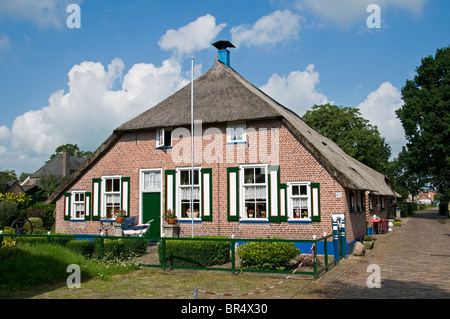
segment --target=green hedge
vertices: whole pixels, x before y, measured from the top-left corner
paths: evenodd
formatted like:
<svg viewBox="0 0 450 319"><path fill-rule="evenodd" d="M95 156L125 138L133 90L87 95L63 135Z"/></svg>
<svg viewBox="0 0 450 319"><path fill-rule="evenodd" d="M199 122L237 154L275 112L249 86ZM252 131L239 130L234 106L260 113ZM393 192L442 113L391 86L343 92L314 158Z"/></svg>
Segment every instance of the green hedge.
<svg viewBox="0 0 450 319"><path fill-rule="evenodd" d="M103 252L103 258L106 260L126 260L130 258L142 256L146 251L148 242L145 238L141 239L136 239L104 239ZM77 240L70 236L66 237L50 237L50 243L66 247L82 255L87 258L98 258L100 255L100 238L96 238L93 240ZM47 244L47 237L33 237L21 236L17 238L18 243L31 244Z"/></svg>
<svg viewBox="0 0 450 319"><path fill-rule="evenodd" d="M165 264L168 265L202 267L206 267L223 264L230 261L230 241L190 240L165 240ZM160 243L158 250L160 262L162 262L162 246ZM215 236L201 237L203 238L225 238L227 237Z"/></svg>
<svg viewBox="0 0 450 319"><path fill-rule="evenodd" d="M440 202L439 205L439 214L443 216L449 216L449 212L448 207L449 202Z"/></svg>
<svg viewBox="0 0 450 319"><path fill-rule="evenodd" d="M412 215L414 211L415 211L419 208L417 208L417 203L409 202L399 202L396 204L400 207L401 213L401 217L408 217Z"/></svg>
<svg viewBox="0 0 450 319"><path fill-rule="evenodd" d="M295 243L283 242L261 242L252 242L241 245L236 252L241 259L241 267L248 269L272 269L283 270L291 260L301 253L299 249L295 247Z"/></svg>

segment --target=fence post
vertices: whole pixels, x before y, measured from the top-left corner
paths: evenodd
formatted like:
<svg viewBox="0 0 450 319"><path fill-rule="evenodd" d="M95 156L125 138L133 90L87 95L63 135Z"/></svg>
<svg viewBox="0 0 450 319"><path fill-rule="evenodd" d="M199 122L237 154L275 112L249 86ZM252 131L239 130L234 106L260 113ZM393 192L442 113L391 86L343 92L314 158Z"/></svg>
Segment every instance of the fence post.
<svg viewBox="0 0 450 319"><path fill-rule="evenodd" d="M325 237L324 240L324 258L325 268L327 271L328 267L328 256L327 241L327 237Z"/></svg>
<svg viewBox="0 0 450 319"><path fill-rule="evenodd" d="M234 235L232 235L231 244L231 260L232 270L232 274L235 274L235 244Z"/></svg>
<svg viewBox="0 0 450 319"><path fill-rule="evenodd" d="M165 237L163 233L163 236L161 238L161 260L162 258L161 263L162 269L165 270L165 255L166 251L165 244Z"/></svg>
<svg viewBox="0 0 450 319"><path fill-rule="evenodd" d="M316 279L318 278L317 273L317 241L315 241L313 245L314 245L313 250L313 259L314 275L314 279Z"/></svg>

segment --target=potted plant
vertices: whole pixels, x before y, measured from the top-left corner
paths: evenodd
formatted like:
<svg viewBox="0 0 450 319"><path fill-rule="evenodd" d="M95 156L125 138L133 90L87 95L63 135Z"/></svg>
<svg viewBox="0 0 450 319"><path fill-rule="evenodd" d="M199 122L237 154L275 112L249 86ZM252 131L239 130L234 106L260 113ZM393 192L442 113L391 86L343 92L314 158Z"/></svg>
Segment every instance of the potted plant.
<svg viewBox="0 0 450 319"><path fill-rule="evenodd" d="M253 218L254 214L254 209L253 211L252 209L248 211L248 216L249 218Z"/></svg>
<svg viewBox="0 0 450 319"><path fill-rule="evenodd" d="M372 249L374 245L374 241L372 236L370 236L366 235L365 237L364 235L363 241L363 245L364 245L366 249Z"/></svg>
<svg viewBox="0 0 450 319"><path fill-rule="evenodd" d="M176 215L172 209L169 209L165 211L164 216L164 220L169 224L175 224L177 221Z"/></svg>
<svg viewBox="0 0 450 319"><path fill-rule="evenodd" d="M118 223L122 223L127 216L127 214L125 210L121 209L120 210L116 210L114 214L116 222Z"/></svg>

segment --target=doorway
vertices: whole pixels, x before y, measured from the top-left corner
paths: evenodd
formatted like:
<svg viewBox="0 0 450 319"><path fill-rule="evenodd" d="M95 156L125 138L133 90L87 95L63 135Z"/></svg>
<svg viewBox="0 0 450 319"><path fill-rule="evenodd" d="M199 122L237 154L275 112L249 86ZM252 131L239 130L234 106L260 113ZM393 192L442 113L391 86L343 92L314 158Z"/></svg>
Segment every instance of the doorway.
<svg viewBox="0 0 450 319"><path fill-rule="evenodd" d="M150 237L160 237L161 233L160 228L161 230L161 193L142 193L142 222L145 223L153 219L153 220L150 226Z"/></svg>

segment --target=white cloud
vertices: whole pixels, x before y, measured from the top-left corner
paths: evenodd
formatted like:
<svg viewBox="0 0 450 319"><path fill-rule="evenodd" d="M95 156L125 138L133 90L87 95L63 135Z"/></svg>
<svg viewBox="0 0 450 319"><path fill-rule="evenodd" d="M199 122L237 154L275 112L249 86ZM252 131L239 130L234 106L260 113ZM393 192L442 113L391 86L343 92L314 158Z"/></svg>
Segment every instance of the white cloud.
<svg viewBox="0 0 450 319"><path fill-rule="evenodd" d="M424 6L428 0L378 0L376 1L370 0L297 0L295 2L296 8L305 11L310 11L313 15L322 19L322 22L329 22L340 27L347 28L357 23L366 21L371 12L367 13L367 6L370 4L378 4L381 8L381 15L383 18L383 12L386 8L393 7L408 11L417 16L421 14Z"/></svg>
<svg viewBox="0 0 450 319"><path fill-rule="evenodd" d="M381 135L392 148L392 157L396 157L401 150L401 147L405 145L406 141L404 137L404 133L402 125L394 112L404 104L401 96L401 92L389 82L383 82L378 89L370 93L364 101L360 104L358 106L362 115L365 119L369 120L370 124L377 126Z"/></svg>
<svg viewBox="0 0 450 319"><path fill-rule="evenodd" d="M300 23L301 17L287 10L282 11L278 10L270 14L259 19L252 25L243 24L243 25L233 27L231 30L232 38L232 42L239 47L240 45L255 46L265 45L272 46L278 43L298 38L300 27Z"/></svg>
<svg viewBox="0 0 450 319"><path fill-rule="evenodd" d="M310 108L315 104L322 104L331 103L325 95L317 91L316 87L319 83L319 73L314 70L314 65L312 64L306 67L305 71L291 71L288 76L283 75L273 74L265 85L263 85L260 89L283 105L289 108L301 116Z"/></svg>
<svg viewBox="0 0 450 319"><path fill-rule="evenodd" d="M0 126L0 146L3 150L0 159L2 166L12 165L12 160L16 169L22 168L27 171L32 159L41 166L54 151L57 146L67 143L77 144L81 149L94 151L112 132L115 128L159 102L188 83L189 81L182 76L181 65L174 59L165 60L160 67L151 64L141 63L133 65L127 74L123 75L124 65L122 60L116 58L106 68L100 63L86 61L72 67L68 74L68 93L61 90L54 92L49 98L49 104L41 109L27 112L17 117L10 130L5 126ZM114 82L119 82L120 86L117 90L112 89Z"/></svg>
<svg viewBox="0 0 450 319"><path fill-rule="evenodd" d="M212 42L218 34L226 25L225 23L216 26L216 18L209 14L204 15L206 16L201 16L196 20L176 30L168 30L160 39L158 43L163 50L174 50L180 53L187 53L187 54L210 47Z"/></svg>
<svg viewBox="0 0 450 319"><path fill-rule="evenodd" d="M5 17L16 19L24 20L34 25L41 27L60 27L64 25L67 17L66 9L69 4L74 3L80 4L82 0L38 0L40 1L32 0L15 0L13 1L0 1L0 18Z"/></svg>

